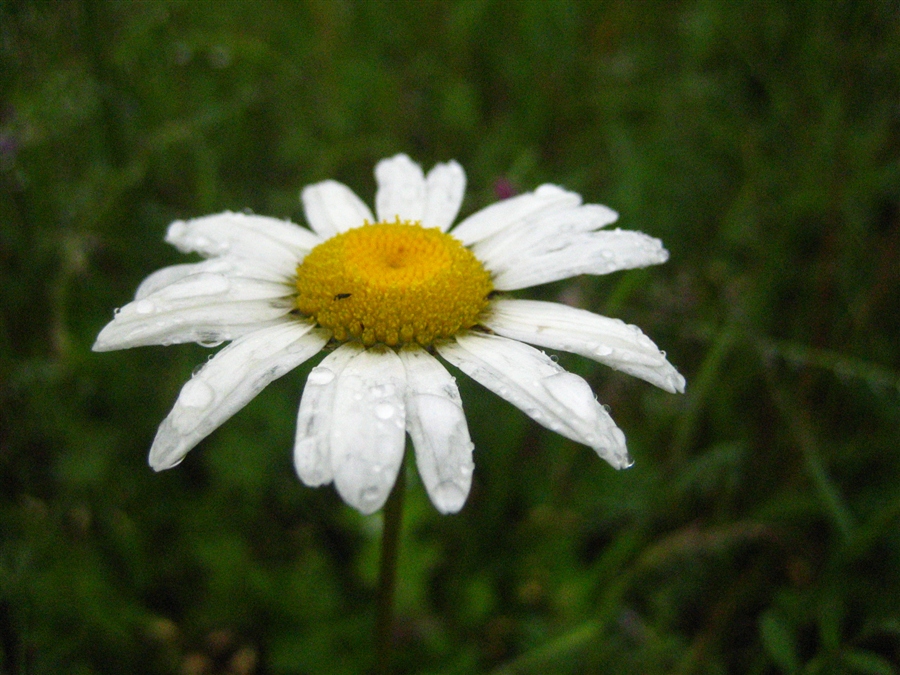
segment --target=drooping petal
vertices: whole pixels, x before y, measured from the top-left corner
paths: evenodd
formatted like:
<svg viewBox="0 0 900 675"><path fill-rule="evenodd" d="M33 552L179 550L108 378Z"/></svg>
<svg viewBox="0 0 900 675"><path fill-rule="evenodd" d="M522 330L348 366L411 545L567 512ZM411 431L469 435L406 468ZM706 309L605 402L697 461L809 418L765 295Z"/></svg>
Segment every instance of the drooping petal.
<svg viewBox="0 0 900 675"><path fill-rule="evenodd" d="M544 215L578 206L581 202L581 197L558 186L550 184L543 184L533 191L492 204L468 217L453 229L451 234L465 245L471 245L506 229L519 225L526 219Z"/></svg>
<svg viewBox="0 0 900 675"><path fill-rule="evenodd" d="M438 353L475 380L519 408L533 419L550 430L593 448L599 455L618 470L632 464L625 447L624 435L601 405L597 402L590 387L585 380L563 369L542 352L522 343L502 337L469 332L457 336L454 340L436 344Z"/></svg>
<svg viewBox="0 0 900 675"><path fill-rule="evenodd" d="M334 420L330 432L330 452L335 486L345 502L367 515L381 508L394 485L403 455L405 440L405 371L398 355L391 349L376 346L362 351L353 357L338 376L334 401Z"/></svg>
<svg viewBox="0 0 900 675"><path fill-rule="evenodd" d="M464 197L466 181L465 173L461 166L454 160L447 163L436 164L428 173L426 179L426 196L424 213L422 219L422 226L427 228L436 227L445 233L457 216Z"/></svg>
<svg viewBox="0 0 900 675"><path fill-rule="evenodd" d="M516 290L584 274L601 275L621 270L644 267L665 262L668 258L668 252L659 240L639 232L616 229L585 233L563 234L552 240L543 242L529 250L498 251L488 260L483 257L476 246L473 252L491 270L494 287L498 290Z"/></svg>
<svg viewBox="0 0 900 675"><path fill-rule="evenodd" d="M520 255L524 252L553 247L561 236L566 236L598 230L618 220L618 214L608 207L597 204L587 204L548 213L540 213L522 220L513 227L509 227L480 242L474 247L480 259L486 262Z"/></svg>
<svg viewBox="0 0 900 675"><path fill-rule="evenodd" d="M402 221L421 221L425 215L426 193L426 181L421 167L404 154L399 154L391 158L380 161L376 166L375 175L378 186L376 197L376 211L379 221L392 222L398 217Z"/></svg>
<svg viewBox="0 0 900 675"><path fill-rule="evenodd" d="M149 464L157 471L170 468L178 464L187 452L249 402L269 383L285 374L321 350L330 336L330 332L314 328L311 323L291 322L259 330L236 340L216 354L184 385L172 410L160 426L150 451Z"/></svg>
<svg viewBox="0 0 900 675"><path fill-rule="evenodd" d="M307 186L301 191L301 197L307 222L314 231L324 239L328 239L334 235L362 225L367 221L374 222L374 218L368 206L346 185L332 180L328 180Z"/></svg>
<svg viewBox="0 0 900 675"><path fill-rule="evenodd" d="M293 306L290 296L291 288L279 283L209 272L201 272L182 277L122 307L97 337L92 349L99 352L149 345L194 342L209 345L215 345L284 319Z"/></svg>
<svg viewBox="0 0 900 675"><path fill-rule="evenodd" d="M207 257L229 255L266 261L270 264L289 269L296 266L309 251L322 241L314 233L293 223L268 217L241 213L225 212L219 214L183 221L175 221L169 226L165 240L183 252L195 252Z"/></svg>
<svg viewBox="0 0 900 675"><path fill-rule="evenodd" d="M514 299L494 299L481 322L485 327L502 336L540 346L581 355L642 379L672 393L684 392L685 381L657 347L639 328L621 321L557 303Z"/></svg>
<svg viewBox="0 0 900 675"><path fill-rule="evenodd" d="M407 384L406 396L407 414L407 427L415 449L418 472L435 507L443 514L458 512L463 506L470 491L474 464L472 458L473 448L456 382L444 366L419 346L415 345L399 350L400 357L406 370Z"/></svg>
<svg viewBox="0 0 900 675"><path fill-rule="evenodd" d="M329 483L334 479L331 461L330 434L333 426L344 424L344 420L334 418L334 404L338 378L350 360L363 350L362 344L349 342L344 344L323 359L321 363L311 370L306 382L299 407L294 450L294 463L297 474L306 485L313 487Z"/></svg>

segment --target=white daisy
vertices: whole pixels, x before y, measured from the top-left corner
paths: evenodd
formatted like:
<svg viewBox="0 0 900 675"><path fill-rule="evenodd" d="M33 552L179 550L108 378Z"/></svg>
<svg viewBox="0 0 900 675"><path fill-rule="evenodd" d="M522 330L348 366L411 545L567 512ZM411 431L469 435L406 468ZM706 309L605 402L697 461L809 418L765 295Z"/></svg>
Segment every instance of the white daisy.
<svg viewBox="0 0 900 675"><path fill-rule="evenodd" d="M419 474L435 507L444 514L459 511L469 494L473 467L471 442L456 381L434 356L442 357L549 429L590 447L617 469L631 465L623 435L583 379L563 369L545 353L524 343L576 353L643 379L670 392L683 392L685 380L638 327L561 304L503 297L502 293L583 274L601 274L664 262L669 256L659 240L638 232L607 228L618 216L606 206L582 204L580 196L551 184L494 204L470 216L449 231L463 200L466 174L457 162L436 165L428 174L403 154L381 161L376 168L376 215L345 185L329 180L306 187L301 196L310 230L288 222L261 216L229 212L170 224L165 240L183 252L197 252L207 260L164 268L150 275L98 336L94 351L191 342L212 347L230 340L184 386L170 414L160 426L150 451L150 465L158 471L178 465L189 451L273 381L326 348L334 347L308 376L299 407L294 458L298 476L310 487L334 482L344 501L369 515L384 505L398 474L408 432L415 450Z"/></svg>

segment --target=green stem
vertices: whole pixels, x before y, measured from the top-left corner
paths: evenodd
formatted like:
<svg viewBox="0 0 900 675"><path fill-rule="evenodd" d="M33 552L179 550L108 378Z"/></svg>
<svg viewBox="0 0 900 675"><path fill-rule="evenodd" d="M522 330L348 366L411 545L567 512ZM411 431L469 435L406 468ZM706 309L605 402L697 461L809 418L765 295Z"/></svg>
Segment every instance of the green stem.
<svg viewBox="0 0 900 675"><path fill-rule="evenodd" d="M382 547L379 580L379 590L377 602L377 620L375 630L376 675L386 675L391 672L390 665L392 648L394 597L402 516L403 499L405 490L405 463L401 463L395 486L384 508L383 517Z"/></svg>

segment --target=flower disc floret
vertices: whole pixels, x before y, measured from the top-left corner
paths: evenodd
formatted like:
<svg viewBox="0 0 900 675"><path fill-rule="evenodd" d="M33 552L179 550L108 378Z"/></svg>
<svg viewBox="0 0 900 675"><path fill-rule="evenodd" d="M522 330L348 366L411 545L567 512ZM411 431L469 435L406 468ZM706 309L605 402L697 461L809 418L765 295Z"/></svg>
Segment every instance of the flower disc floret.
<svg viewBox="0 0 900 675"><path fill-rule="evenodd" d="M448 338L476 324L488 303L488 296L493 289L490 275L476 257L456 239L436 228L423 228L418 222L398 221L367 224L336 235L315 247L296 269L297 310L332 331L337 341L358 340L368 346L378 343L394 346L415 343L425 346L440 338Z"/></svg>

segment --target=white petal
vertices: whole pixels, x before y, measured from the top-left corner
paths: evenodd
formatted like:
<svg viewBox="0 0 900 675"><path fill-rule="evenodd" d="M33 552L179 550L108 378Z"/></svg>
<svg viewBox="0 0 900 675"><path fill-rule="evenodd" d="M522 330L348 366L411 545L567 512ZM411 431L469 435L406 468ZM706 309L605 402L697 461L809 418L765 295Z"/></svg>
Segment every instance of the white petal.
<svg viewBox="0 0 900 675"><path fill-rule="evenodd" d="M189 275L202 271L202 266L206 261L198 263L179 264L162 268L152 273L141 282L135 292L134 300L139 300Z"/></svg>
<svg viewBox="0 0 900 675"><path fill-rule="evenodd" d="M552 248L561 236L566 236L598 230L618 220L618 214L606 206L595 204L588 204L547 213L539 214L525 218L516 227L510 227L478 243L474 248L480 260L487 262L510 257L535 249Z"/></svg>
<svg viewBox="0 0 900 675"><path fill-rule="evenodd" d="M453 160L447 163L438 164L430 170L426 178L426 200L422 223L423 227L432 228L436 227L445 233L457 216L464 197L466 181L465 173L461 166Z"/></svg>
<svg viewBox="0 0 900 675"><path fill-rule="evenodd" d="M507 228L519 225L526 219L544 215L578 206L582 202L579 195L550 184L540 186L534 191L494 203L470 216L454 228L451 234L465 245L476 243Z"/></svg>
<svg viewBox="0 0 900 675"><path fill-rule="evenodd" d="M301 196L307 221L312 229L325 240L334 235L362 225L367 221L374 222L374 218L368 206L346 185L332 180L328 180L304 187Z"/></svg>
<svg viewBox="0 0 900 675"><path fill-rule="evenodd" d="M220 351L197 372L184 386L172 410L160 426L150 451L149 463L156 471L173 467L181 461L187 452L249 402L269 383L285 374L321 350L330 336L328 332L297 321L256 331L237 340Z"/></svg>
<svg viewBox="0 0 900 675"><path fill-rule="evenodd" d="M268 217L239 213L226 212L187 221L176 221L169 226L165 240L183 252L196 252L206 257L220 256L228 254L244 258L255 258L273 265L295 267L309 251L322 241L315 234L293 223Z"/></svg>
<svg viewBox="0 0 900 675"><path fill-rule="evenodd" d="M483 257L476 246L473 252L492 273L495 290L516 290L584 274L601 275L625 269L638 268L665 262L669 255L660 240L639 232L618 230L584 233L562 234L554 240L545 241L528 250L497 251L488 261Z"/></svg>
<svg viewBox="0 0 900 675"><path fill-rule="evenodd" d="M522 410L540 424L557 433L589 446L614 467L620 469L632 465L626 450L624 435L599 403L585 380L564 370L542 352L522 343L502 337L468 332L457 336L455 340L436 344L437 352L472 378Z"/></svg>
<svg viewBox="0 0 900 675"><path fill-rule="evenodd" d="M443 514L458 512L463 506L470 491L474 464L472 458L473 448L456 382L447 370L433 357L420 347L411 346L400 350L399 355L406 369L407 383L406 397L407 413L407 427L415 449L419 474L435 507Z"/></svg>
<svg viewBox="0 0 900 675"><path fill-rule="evenodd" d="M578 354L640 378L672 393L684 392L685 380L666 359L664 355L650 339L637 327L616 319L606 317L557 303L511 299L494 299L481 322L485 327L502 336L540 346Z"/></svg>
<svg viewBox="0 0 900 675"><path fill-rule="evenodd" d="M421 167L404 154L399 154L391 158L380 161L376 166L375 174L378 185L376 196L376 210L379 221L393 222L397 217L402 221L421 221L425 215L426 193L426 182Z"/></svg>
<svg viewBox="0 0 900 675"><path fill-rule="evenodd" d="M313 487L329 483L334 479L331 463L330 434L333 424L344 424L343 420L334 420L334 402L338 377L351 359L364 349L357 343L345 343L329 355L310 372L302 394L298 415L294 453L295 468L300 479L307 485Z"/></svg>
<svg viewBox="0 0 900 675"><path fill-rule="evenodd" d="M142 281L135 293L135 299L140 300L157 291L190 275L204 273L222 274L232 277L243 277L262 281L279 282L283 284L291 284L294 277L296 265L280 270L267 262L232 256L222 256L195 263L180 264L162 268L152 273Z"/></svg>
<svg viewBox="0 0 900 675"><path fill-rule="evenodd" d="M107 351L149 345L194 342L213 346L273 323L281 323L292 308L291 288L283 284L208 272L202 272L183 277L122 307L115 315L113 320L99 334L93 347L93 351Z"/></svg>
<svg viewBox="0 0 900 675"><path fill-rule="evenodd" d="M403 455L405 440L405 371L398 355L392 349L376 346L360 352L353 357L338 376L334 402L334 418L330 431L330 449L335 486L345 502L367 515L381 508L394 485Z"/></svg>

